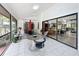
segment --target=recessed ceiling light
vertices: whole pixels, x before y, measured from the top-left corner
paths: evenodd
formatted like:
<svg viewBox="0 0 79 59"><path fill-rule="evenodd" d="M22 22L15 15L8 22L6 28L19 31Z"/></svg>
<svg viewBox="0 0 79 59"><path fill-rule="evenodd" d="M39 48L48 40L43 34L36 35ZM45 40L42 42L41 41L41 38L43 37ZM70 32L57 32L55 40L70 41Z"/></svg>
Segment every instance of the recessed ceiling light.
<svg viewBox="0 0 79 59"><path fill-rule="evenodd" d="M33 8L35 10L39 9L39 5L34 5Z"/></svg>

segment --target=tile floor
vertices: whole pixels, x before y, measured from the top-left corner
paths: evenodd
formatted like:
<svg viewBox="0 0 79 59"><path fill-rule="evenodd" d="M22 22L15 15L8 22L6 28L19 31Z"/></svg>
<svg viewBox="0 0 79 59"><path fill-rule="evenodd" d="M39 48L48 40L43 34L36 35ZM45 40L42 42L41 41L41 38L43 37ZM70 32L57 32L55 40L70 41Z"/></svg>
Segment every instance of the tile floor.
<svg viewBox="0 0 79 59"><path fill-rule="evenodd" d="M59 41L67 44L76 48L76 33L72 33L69 31L68 31L62 35L61 34L57 35L57 37L56 39L56 35L50 35L49 37L55 38L55 39L59 40Z"/></svg>
<svg viewBox="0 0 79 59"><path fill-rule="evenodd" d="M41 49L36 49L34 45L34 42L32 40L24 39L23 39L17 43L12 43L3 56L78 56L79 55L79 51L74 49L75 48L72 48L63 44L52 39L51 38L47 38L47 41L45 43L45 47Z"/></svg>

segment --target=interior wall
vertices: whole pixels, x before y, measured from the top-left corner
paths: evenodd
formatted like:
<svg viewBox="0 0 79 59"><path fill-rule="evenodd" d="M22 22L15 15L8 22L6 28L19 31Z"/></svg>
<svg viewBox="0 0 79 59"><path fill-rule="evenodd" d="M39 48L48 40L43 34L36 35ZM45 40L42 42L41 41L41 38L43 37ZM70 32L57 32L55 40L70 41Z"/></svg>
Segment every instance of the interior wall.
<svg viewBox="0 0 79 59"><path fill-rule="evenodd" d="M23 29L24 20L20 19L18 19L17 22L17 28L21 27L22 29L22 35L24 32L24 27Z"/></svg>
<svg viewBox="0 0 79 59"><path fill-rule="evenodd" d="M66 15L74 13L79 13L79 4L75 3L59 3L55 4L50 8L39 14L37 18L40 22L40 26L38 27L40 27L39 31L42 27L42 21L55 18ZM78 51L79 49L79 43L78 44ZM79 19L79 17L77 18ZM79 22L79 20L77 21ZM79 42L79 38L78 41ZM79 15L78 14L78 16L79 16ZM79 25L79 24L78 23L78 25ZM78 27L78 29L79 29L79 28ZM79 34L79 31L78 32Z"/></svg>

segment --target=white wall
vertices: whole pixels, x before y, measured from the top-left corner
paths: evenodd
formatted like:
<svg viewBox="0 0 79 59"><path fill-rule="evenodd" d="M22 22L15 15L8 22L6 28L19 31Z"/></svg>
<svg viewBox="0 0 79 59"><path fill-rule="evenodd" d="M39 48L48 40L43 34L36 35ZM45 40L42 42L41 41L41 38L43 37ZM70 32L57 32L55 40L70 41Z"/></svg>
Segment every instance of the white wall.
<svg viewBox="0 0 79 59"><path fill-rule="evenodd" d="M20 19L17 20L17 25L18 29L20 26L22 29L22 35L24 33L23 24L24 20Z"/></svg>
<svg viewBox="0 0 79 59"><path fill-rule="evenodd" d="M68 3L70 4L66 3L67 4L63 3L64 4L59 3L58 4L54 4L52 7L43 12L39 14L37 18L40 22L40 27L39 31L42 27L42 21L55 18L66 15L78 12L79 14L79 4L75 3ZM79 19L79 17L77 18ZM77 21L79 22L79 20ZM78 41L79 42L79 38ZM79 43L78 44L79 47ZM78 23L78 25L79 25L79 24ZM78 29L79 29L79 28L78 27ZM78 32L79 34L79 31ZM78 49L79 51L79 48Z"/></svg>

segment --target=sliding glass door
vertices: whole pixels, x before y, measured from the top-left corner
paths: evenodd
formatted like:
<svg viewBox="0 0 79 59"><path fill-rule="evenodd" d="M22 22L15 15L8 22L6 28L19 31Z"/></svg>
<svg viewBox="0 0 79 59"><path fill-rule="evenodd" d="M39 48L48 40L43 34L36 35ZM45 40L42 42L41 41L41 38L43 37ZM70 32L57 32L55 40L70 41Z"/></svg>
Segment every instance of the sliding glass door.
<svg viewBox="0 0 79 59"><path fill-rule="evenodd" d="M11 41L11 37L12 39L11 34L12 31L16 31L17 27L17 20L13 17L12 19L11 15L12 16L0 3L0 55L2 55L6 48L10 45Z"/></svg>
<svg viewBox="0 0 79 59"><path fill-rule="evenodd" d="M11 23L12 23L12 31L16 32L17 30L17 22L14 18Z"/></svg>
<svg viewBox="0 0 79 59"><path fill-rule="evenodd" d="M16 34L17 30L17 21L12 15L11 18L11 40L12 42L14 38L14 34Z"/></svg>
<svg viewBox="0 0 79 59"><path fill-rule="evenodd" d="M62 43L77 49L77 41L78 41L77 37L78 33L77 35L77 30L78 26L76 25L78 25L77 21L77 17L78 17L77 13L73 13L75 14L72 14L60 17L48 20L47 20L49 24L48 35L50 37ZM44 22L45 22L45 21L44 20Z"/></svg>
<svg viewBox="0 0 79 59"><path fill-rule="evenodd" d="M58 24L57 22L58 26L58 40L64 43L76 48L76 42L77 44L76 40L77 36L76 38L77 31L76 26L77 28L76 22L77 24L76 20L77 22L76 15L69 15L71 16L67 16L62 18L58 18Z"/></svg>
<svg viewBox="0 0 79 59"><path fill-rule="evenodd" d="M56 19L52 19L51 21L48 21L49 25L49 31L48 29L49 33L48 31L49 37L51 37L56 39L57 29L57 24Z"/></svg>
<svg viewBox="0 0 79 59"><path fill-rule="evenodd" d="M10 19L0 14L0 55L1 55L10 43Z"/></svg>

